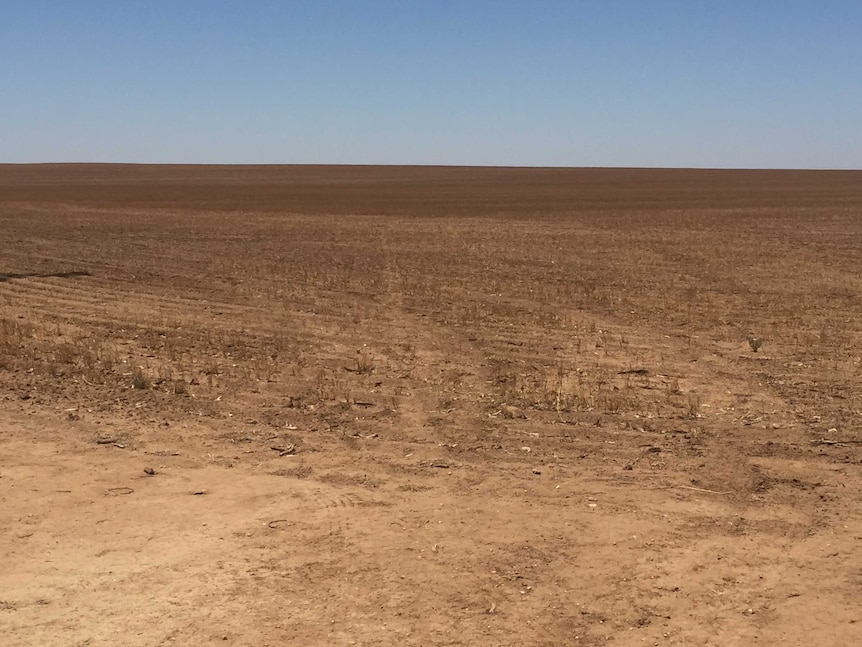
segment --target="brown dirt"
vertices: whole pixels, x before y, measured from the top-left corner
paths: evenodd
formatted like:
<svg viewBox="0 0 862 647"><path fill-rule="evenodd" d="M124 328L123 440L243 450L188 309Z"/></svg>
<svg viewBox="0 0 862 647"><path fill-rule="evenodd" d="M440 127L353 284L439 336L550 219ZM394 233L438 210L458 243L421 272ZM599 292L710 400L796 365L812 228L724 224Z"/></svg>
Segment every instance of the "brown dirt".
<svg viewBox="0 0 862 647"><path fill-rule="evenodd" d="M862 645L862 327L862 172L599 170L336 167L169 167L45 165L0 167L0 628L5 646L114 645ZM752 330L765 340L757 354L746 343Z"/></svg>

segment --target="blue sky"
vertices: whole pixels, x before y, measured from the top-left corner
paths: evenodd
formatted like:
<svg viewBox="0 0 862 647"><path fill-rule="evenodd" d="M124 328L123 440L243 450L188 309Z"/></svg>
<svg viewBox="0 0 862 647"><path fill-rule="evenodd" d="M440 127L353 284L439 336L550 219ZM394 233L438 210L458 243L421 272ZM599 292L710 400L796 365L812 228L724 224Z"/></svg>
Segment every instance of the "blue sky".
<svg viewBox="0 0 862 647"><path fill-rule="evenodd" d="M456 164L536 166L609 166L862 168L862 3L858 0L586 0L582 1L398 0L235 1L221 0L0 0L0 162L102 161L106 162Z"/></svg>

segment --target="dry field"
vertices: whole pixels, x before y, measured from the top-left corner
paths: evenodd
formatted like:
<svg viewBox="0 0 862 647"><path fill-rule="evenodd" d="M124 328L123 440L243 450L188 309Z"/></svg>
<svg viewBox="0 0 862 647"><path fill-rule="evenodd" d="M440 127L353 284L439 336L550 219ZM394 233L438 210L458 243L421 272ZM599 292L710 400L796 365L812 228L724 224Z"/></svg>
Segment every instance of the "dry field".
<svg viewBox="0 0 862 647"><path fill-rule="evenodd" d="M858 645L862 635L862 172L817 172L294 167L47 166L0 166L0 640L6 647L208 645ZM748 345L751 332L764 340L757 353Z"/></svg>

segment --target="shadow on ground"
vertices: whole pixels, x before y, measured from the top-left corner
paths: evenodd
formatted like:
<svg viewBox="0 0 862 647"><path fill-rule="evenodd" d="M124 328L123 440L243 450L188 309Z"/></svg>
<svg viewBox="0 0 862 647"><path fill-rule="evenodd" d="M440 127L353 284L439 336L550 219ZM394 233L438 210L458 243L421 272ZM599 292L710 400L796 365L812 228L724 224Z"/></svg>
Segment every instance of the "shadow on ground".
<svg viewBox="0 0 862 647"><path fill-rule="evenodd" d="M76 278L86 276L91 276L91 273L86 271L69 271L65 272L37 273L0 273L0 282L4 282L17 279L36 278Z"/></svg>

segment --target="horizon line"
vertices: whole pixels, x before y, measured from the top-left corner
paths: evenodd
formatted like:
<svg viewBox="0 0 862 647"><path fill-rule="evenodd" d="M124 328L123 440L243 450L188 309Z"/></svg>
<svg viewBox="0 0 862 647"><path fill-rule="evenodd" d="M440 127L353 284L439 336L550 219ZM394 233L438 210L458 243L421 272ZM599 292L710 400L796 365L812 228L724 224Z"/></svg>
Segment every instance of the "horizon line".
<svg viewBox="0 0 862 647"><path fill-rule="evenodd" d="M605 166L529 165L457 164L404 163L310 163L292 162L286 163L252 162L158 162L48 161L46 162L0 162L0 166L91 166L208 167L304 167L387 168L469 169L524 170L666 170L733 171L794 171L817 172L860 172L862 168L846 167L755 167L733 166Z"/></svg>

